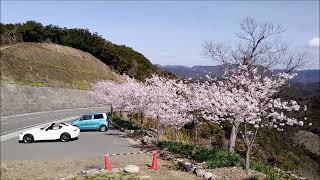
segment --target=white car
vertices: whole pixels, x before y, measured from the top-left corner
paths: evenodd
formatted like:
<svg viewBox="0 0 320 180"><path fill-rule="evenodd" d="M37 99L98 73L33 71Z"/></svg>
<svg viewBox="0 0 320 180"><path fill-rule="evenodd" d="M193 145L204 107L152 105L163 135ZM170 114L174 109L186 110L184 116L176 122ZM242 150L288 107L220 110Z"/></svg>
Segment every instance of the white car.
<svg viewBox="0 0 320 180"><path fill-rule="evenodd" d="M59 140L59 138L62 142L66 142L72 139L74 139L78 137L80 133L80 129L69 124L65 123L55 124L57 123L51 123L51 124L41 128L34 128L21 133L19 136L19 142L31 143L35 141L46 140Z"/></svg>

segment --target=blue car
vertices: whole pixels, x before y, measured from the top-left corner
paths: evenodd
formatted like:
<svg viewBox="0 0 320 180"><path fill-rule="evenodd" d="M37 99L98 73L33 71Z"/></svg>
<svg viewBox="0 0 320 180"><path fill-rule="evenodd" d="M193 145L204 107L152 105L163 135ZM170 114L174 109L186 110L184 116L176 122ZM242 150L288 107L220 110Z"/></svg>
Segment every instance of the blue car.
<svg viewBox="0 0 320 180"><path fill-rule="evenodd" d="M86 114L79 118L71 122L72 125L77 127L81 130L99 130L102 132L104 132L108 130L109 126L109 124L106 113L88 113L90 114Z"/></svg>

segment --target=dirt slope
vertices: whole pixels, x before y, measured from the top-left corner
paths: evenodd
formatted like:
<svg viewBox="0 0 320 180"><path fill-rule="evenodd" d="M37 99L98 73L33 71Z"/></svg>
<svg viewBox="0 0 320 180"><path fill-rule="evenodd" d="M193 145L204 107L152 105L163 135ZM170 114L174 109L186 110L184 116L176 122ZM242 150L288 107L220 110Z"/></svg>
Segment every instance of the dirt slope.
<svg viewBox="0 0 320 180"><path fill-rule="evenodd" d="M88 89L91 83L98 80L103 80L118 79L119 75L109 69L110 68L101 61L90 54L77 49L50 43L21 43L10 46L0 46L1 60L1 80L5 82L12 82L37 86L65 87L69 88Z"/></svg>

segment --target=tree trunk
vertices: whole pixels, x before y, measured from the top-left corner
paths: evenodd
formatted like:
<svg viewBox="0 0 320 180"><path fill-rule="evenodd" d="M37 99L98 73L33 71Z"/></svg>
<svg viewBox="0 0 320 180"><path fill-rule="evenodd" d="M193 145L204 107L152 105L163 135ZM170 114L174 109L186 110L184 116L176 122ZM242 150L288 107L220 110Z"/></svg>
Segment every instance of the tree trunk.
<svg viewBox="0 0 320 180"><path fill-rule="evenodd" d="M239 123L236 123L232 125L232 126L229 142L229 152L234 152L234 148L236 145L236 143L238 131L237 128L238 130Z"/></svg>
<svg viewBox="0 0 320 180"><path fill-rule="evenodd" d="M237 136L237 129L239 125L240 124L234 124L232 127L232 128L229 141L229 152L232 152L230 153L234 152L235 145Z"/></svg>
<svg viewBox="0 0 320 180"><path fill-rule="evenodd" d="M176 126L174 126L174 130L175 138L174 138L176 142L180 142L178 140L178 132Z"/></svg>
<svg viewBox="0 0 320 180"><path fill-rule="evenodd" d="M123 114L121 110L118 112L120 113L120 117L123 118Z"/></svg>
<svg viewBox="0 0 320 180"><path fill-rule="evenodd" d="M194 125L193 130L193 140L194 144L197 144L197 117L194 117L193 120Z"/></svg>
<svg viewBox="0 0 320 180"><path fill-rule="evenodd" d="M113 113L113 107L114 106L110 105L110 115L114 114Z"/></svg>
<svg viewBox="0 0 320 180"><path fill-rule="evenodd" d="M247 149L246 156L246 160L245 165L246 163L246 171L249 171L250 169L250 156L251 148L253 147L248 147Z"/></svg>
<svg viewBox="0 0 320 180"><path fill-rule="evenodd" d="M132 122L132 118L133 114L131 112L129 115L129 120L131 124Z"/></svg>
<svg viewBox="0 0 320 180"><path fill-rule="evenodd" d="M144 113L142 112L140 112L140 120L141 130L143 129L144 123L143 125Z"/></svg>
<svg viewBox="0 0 320 180"><path fill-rule="evenodd" d="M159 116L157 116L157 141L161 140L160 139L160 123Z"/></svg>

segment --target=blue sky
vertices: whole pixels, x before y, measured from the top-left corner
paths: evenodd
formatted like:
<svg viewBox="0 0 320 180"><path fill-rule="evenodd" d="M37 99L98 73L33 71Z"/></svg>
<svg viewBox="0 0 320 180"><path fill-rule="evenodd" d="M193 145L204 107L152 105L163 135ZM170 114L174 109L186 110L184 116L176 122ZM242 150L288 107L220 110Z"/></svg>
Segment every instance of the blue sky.
<svg viewBox="0 0 320 180"><path fill-rule="evenodd" d="M264 22L266 21L285 25L289 29L282 36L283 40L287 41L292 48L303 49L308 49L314 57L314 59L307 68L310 69L319 69L319 48L313 47L308 47L308 42L314 38L319 38L319 1L258 1L254 2L250 1L202 1L198 2L194 1L176 1L172 2L164 1L134 1L130 2L94 1L69 1L65 2L55 1L1 1L1 23L11 23L24 22L28 20L34 20L42 23L45 25L52 24L70 28L74 27L81 28L87 28L93 32L97 32L105 38L115 43L129 46L142 53L155 64L168 65L213 65L217 63L201 56L202 43L206 40L213 40L231 42L236 42L237 40L235 33L239 32L239 23L247 16L254 17L257 21Z"/></svg>

